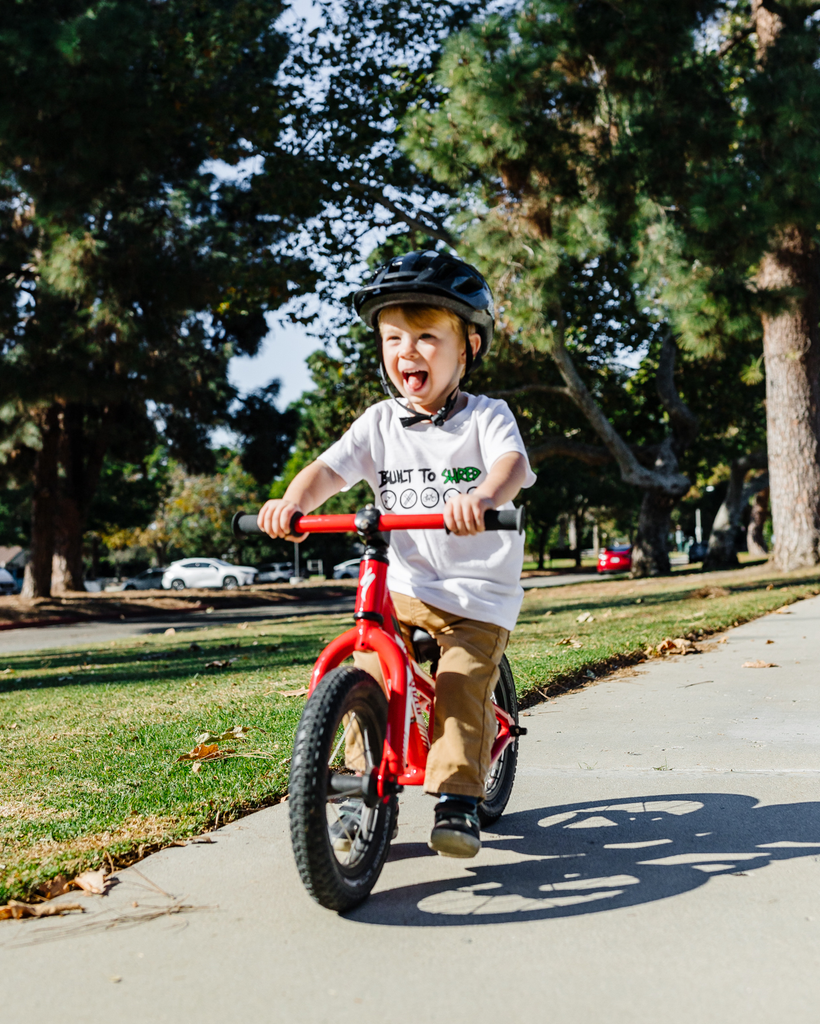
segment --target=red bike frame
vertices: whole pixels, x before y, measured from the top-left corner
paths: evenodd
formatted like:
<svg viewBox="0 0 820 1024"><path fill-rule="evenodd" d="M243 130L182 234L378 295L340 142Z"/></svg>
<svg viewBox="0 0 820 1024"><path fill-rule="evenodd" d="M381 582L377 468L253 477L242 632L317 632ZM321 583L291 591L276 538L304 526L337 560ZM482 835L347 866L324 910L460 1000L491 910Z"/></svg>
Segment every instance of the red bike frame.
<svg viewBox="0 0 820 1024"><path fill-rule="evenodd" d="M376 792L386 801L398 786L423 784L428 753L433 734L435 681L416 662L398 629L392 601L387 586L387 559L369 546L360 565L355 614L356 625L328 644L318 657L312 673L308 697L312 694L327 673L358 651L372 651L378 655L388 694L388 716L386 736L381 762L377 771ZM355 515L301 516L294 524L294 533L334 532L356 532ZM444 529L442 514L380 515L377 528L379 532L401 529ZM493 764L515 737L513 718L496 704L495 710L499 730L490 753Z"/></svg>

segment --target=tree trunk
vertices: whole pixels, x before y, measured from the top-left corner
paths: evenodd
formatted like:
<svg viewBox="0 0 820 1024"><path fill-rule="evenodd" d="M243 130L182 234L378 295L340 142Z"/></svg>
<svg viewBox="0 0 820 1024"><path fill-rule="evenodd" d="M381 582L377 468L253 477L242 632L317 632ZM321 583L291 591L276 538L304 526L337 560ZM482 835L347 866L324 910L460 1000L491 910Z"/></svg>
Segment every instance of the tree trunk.
<svg viewBox="0 0 820 1024"><path fill-rule="evenodd" d="M26 566L21 596L29 599L51 596L52 555L54 548L55 510L58 474L59 414L57 405L48 408L39 423L42 443L34 464L31 521L31 535L30 558Z"/></svg>
<svg viewBox="0 0 820 1024"><path fill-rule="evenodd" d="M538 549L538 559L537 566L539 570L543 570L544 568L546 543L547 539L547 531L545 527L541 532L539 536Z"/></svg>
<svg viewBox="0 0 820 1024"><path fill-rule="evenodd" d="M742 526L743 511L755 489L755 485L745 485L745 478L750 468L766 466L766 456L762 453L755 453L733 460L726 495L714 519L708 543L708 551L702 567L704 571L733 567L738 564L737 551L737 543ZM759 476L757 487L765 486Z"/></svg>
<svg viewBox="0 0 820 1024"><path fill-rule="evenodd" d="M763 315L768 447L770 458L770 495L774 542L774 565L785 571L820 562L820 332L818 326L820 275L820 259L808 232L792 225L782 228L773 239L772 250L763 257L756 282L759 289L783 293L788 301L778 313ZM781 13L766 9L763 0L752 0L752 12L757 40L757 58L762 64L785 26Z"/></svg>
<svg viewBox="0 0 820 1024"><path fill-rule="evenodd" d="M55 552L53 557L52 578L52 588L55 593L84 590L83 537L83 517L76 501L63 494L57 505L57 514L55 526Z"/></svg>
<svg viewBox="0 0 820 1024"><path fill-rule="evenodd" d="M60 449L60 461L64 469L57 517L54 565L54 586L64 591L84 591L83 539L88 510L97 486L108 442L109 409L100 414L79 404L71 403L64 408L62 415L62 431Z"/></svg>
<svg viewBox="0 0 820 1024"><path fill-rule="evenodd" d="M769 554L764 535L764 528L769 508L769 489L765 488L758 493L752 506L750 519L747 530L747 547L750 555L761 556Z"/></svg>
<svg viewBox="0 0 820 1024"><path fill-rule="evenodd" d="M780 233L778 248L764 256L758 278L758 287L772 291L791 291L794 295L779 313L763 316L768 449L769 453L771 503L774 538L774 562L779 569L787 571L801 566L817 564L820 560L820 343L818 289L820 285L820 262L817 251L805 233L794 228Z"/></svg>
<svg viewBox="0 0 820 1024"><path fill-rule="evenodd" d="M663 490L645 490L642 500L637 534L632 552L632 577L642 577L664 575L671 573L668 549L668 538L671 512L679 498Z"/></svg>

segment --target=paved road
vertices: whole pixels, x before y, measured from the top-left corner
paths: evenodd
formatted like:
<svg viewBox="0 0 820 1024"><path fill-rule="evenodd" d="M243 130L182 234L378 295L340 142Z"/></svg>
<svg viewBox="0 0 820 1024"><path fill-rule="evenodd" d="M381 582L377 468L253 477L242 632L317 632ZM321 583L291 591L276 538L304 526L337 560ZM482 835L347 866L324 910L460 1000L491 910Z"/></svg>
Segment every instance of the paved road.
<svg viewBox="0 0 820 1024"><path fill-rule="evenodd" d="M267 604L248 608L228 609L212 613L196 612L181 614L165 614L116 621L101 620L75 624L24 628L0 632L0 653L15 653L80 645L92 646L115 640L162 633L171 626L178 632L187 632L217 625L231 625L237 622L262 622L273 618L351 612L354 608L354 596L334 601L291 603L281 605Z"/></svg>
<svg viewBox="0 0 820 1024"><path fill-rule="evenodd" d="M225 610L212 613L198 612L178 614L163 614L123 620L102 620L75 624L25 628L0 631L0 655L81 645L93 646L115 640L162 633L171 626L179 632L194 630L209 626L246 621L259 622L273 618L347 612L354 609L354 591L350 597L332 601L315 601L278 605L266 604L255 607ZM595 574L564 574L551 577L535 577L522 580L523 589L527 589L602 581L609 578Z"/></svg>
<svg viewBox="0 0 820 1024"><path fill-rule="evenodd" d="M701 655L657 661L531 710L512 805L472 863L436 858L425 848L433 801L414 791L402 796L400 832L375 894L345 919L313 905L299 885L289 848L286 804L262 811L214 832L212 839L166 850L119 874L120 882L106 898L88 897L86 918L0 924L0 974L15 981L6 994L15 1020L38 1024L54 1021L178 1024L181 1020L324 1022L484 1024L530 1020L555 1024L816 1024L820 1000L820 697L818 693L820 598L738 628ZM193 908L182 916L150 915L173 909L177 900ZM776 661L778 668L742 669L743 661Z"/></svg>

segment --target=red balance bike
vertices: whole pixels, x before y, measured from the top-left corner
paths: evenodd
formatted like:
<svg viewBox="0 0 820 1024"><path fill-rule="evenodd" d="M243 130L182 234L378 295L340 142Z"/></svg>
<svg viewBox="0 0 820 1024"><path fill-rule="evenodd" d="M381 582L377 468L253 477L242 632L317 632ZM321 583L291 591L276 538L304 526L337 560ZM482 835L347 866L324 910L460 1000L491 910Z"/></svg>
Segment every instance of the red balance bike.
<svg viewBox="0 0 820 1024"><path fill-rule="evenodd" d="M443 515L382 515L370 505L353 515L310 515L293 518L292 533L357 532L365 547L356 594L355 626L330 643L319 655L312 673L307 701L297 730L291 763L289 808L293 849L300 876L310 895L323 906L336 911L347 911L368 897L385 862L397 820L397 795L405 785L422 785L434 724L435 677L439 648L431 634L415 629L410 650L398 627L387 585L388 546L381 533L398 529L444 529ZM500 818L509 799L516 770L518 737L527 731L519 727L515 686L510 666L504 656L493 697L498 727L483 801L477 807L480 821L485 827ZM373 677L362 670L343 664L357 650L377 653L388 695ZM523 529L523 509L485 513L485 529ZM255 516L236 513L233 526L236 537L259 532ZM355 748L357 770L346 767L345 754ZM418 663L431 662L429 675Z"/></svg>

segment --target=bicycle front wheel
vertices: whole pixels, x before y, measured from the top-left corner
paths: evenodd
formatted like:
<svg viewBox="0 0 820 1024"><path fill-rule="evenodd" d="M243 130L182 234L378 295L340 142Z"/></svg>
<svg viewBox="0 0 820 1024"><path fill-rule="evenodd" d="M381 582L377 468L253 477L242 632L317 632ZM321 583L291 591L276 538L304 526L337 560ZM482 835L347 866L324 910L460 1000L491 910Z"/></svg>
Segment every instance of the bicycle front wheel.
<svg viewBox="0 0 820 1024"><path fill-rule="evenodd" d="M366 898L377 881L388 852L395 817L396 799L370 807L362 796L340 795L330 789L332 775L368 775L381 761L387 721L387 702L381 687L366 671L342 666L328 673L308 700L297 730L292 760L289 793L291 837L297 867L307 891L321 906L340 912L352 909Z"/></svg>
<svg viewBox="0 0 820 1024"><path fill-rule="evenodd" d="M484 827L492 824L500 818L510 798L517 768L518 738L509 744L491 767L485 783L485 799L479 803L477 810L480 824ZM518 706L514 680L508 660L504 654L500 663L500 675L493 694L493 701L512 717L516 725L518 724Z"/></svg>

